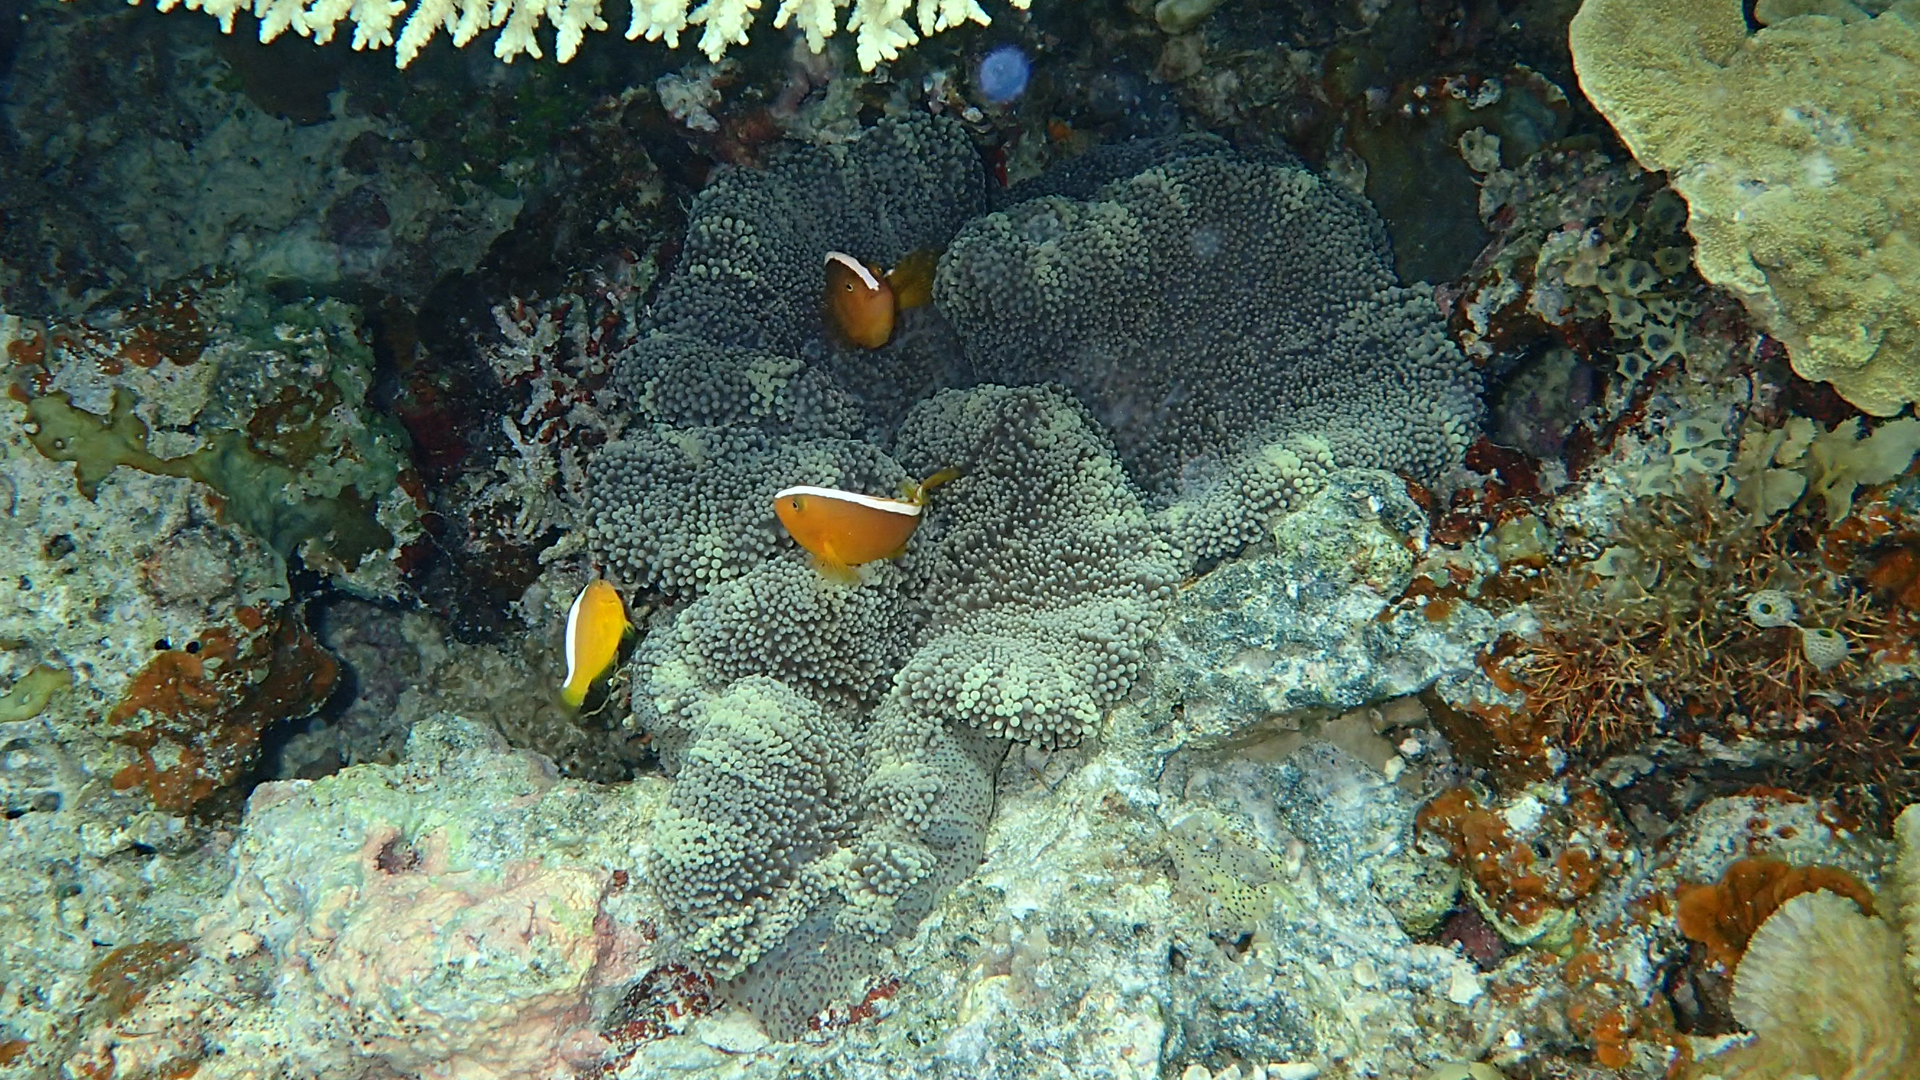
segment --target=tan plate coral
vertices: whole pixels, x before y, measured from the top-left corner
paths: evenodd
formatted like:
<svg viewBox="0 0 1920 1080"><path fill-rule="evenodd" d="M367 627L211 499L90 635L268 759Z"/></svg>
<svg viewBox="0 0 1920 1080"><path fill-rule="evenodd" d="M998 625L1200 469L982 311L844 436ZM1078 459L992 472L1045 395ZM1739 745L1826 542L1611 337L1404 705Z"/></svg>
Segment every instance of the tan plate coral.
<svg viewBox="0 0 1920 1080"><path fill-rule="evenodd" d="M1913 981L1920 973L1920 805L1904 810L1896 826L1900 850L1893 873L1891 909L1900 926L1863 912L1854 900L1820 889L1789 898L1753 935L1735 977L1732 1005L1735 1018L1754 1035L1752 1039L1699 1062L1687 1075L1692 1080L1789 1080L1812 1075L1828 1080L1909 1080L1920 1073L1920 1005Z"/></svg>
<svg viewBox="0 0 1920 1080"><path fill-rule="evenodd" d="M1736 293L1763 327L1789 345L1794 370L1809 380L1830 382L1847 401L1870 413L1889 416L1920 397L1920 247L1912 231L1920 216L1920 192L1908 173L1920 146L1920 0L1902 0L1874 18L1844 0L1760 0L1756 16L1766 27L1750 34L1740 0L1586 0L1570 27L1570 44L1582 89L1646 168L1666 171L1686 201L1701 276Z"/></svg>

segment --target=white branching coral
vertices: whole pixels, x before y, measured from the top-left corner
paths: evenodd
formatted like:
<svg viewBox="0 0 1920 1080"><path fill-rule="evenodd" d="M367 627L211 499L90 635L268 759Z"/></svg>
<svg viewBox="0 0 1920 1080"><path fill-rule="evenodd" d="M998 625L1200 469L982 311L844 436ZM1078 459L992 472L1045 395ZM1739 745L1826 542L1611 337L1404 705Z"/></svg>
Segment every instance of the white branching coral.
<svg viewBox="0 0 1920 1080"><path fill-rule="evenodd" d="M588 30L607 30L599 0L416 0L395 41L394 23L408 8L406 0L156 0L160 10L169 11L182 5L218 18L224 32L231 33L234 16L248 11L259 20L259 40L269 42L289 30L325 45L343 21L353 23L355 50L393 47L397 67L405 67L443 27L456 46L465 46L482 31L499 28L493 53L505 63L524 53L541 59L540 27L544 21L553 27L555 57L562 63L572 58ZM863 71L898 58L900 51L927 36L970 21L987 26L990 17L976 0L781 0L773 18L776 30L793 24L817 53L840 28L840 9L852 7L845 26L855 37L856 54ZM642 0L631 0L631 18L625 36L678 46L681 32L693 24L703 28L697 47L716 63L730 46L745 44L763 0ZM1014 8L1025 9L1031 0L1007 0Z"/></svg>

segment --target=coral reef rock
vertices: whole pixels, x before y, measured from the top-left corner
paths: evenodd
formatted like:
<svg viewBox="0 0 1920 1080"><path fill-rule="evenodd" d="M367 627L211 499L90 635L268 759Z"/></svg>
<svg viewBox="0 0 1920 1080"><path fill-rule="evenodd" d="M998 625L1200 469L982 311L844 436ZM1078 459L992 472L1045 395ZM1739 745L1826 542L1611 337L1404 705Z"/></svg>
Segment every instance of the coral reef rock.
<svg viewBox="0 0 1920 1080"><path fill-rule="evenodd" d="M595 990L634 977L649 937L619 886L637 854L636 839L658 789L639 784L608 791L557 780L545 758L507 750L495 733L467 721L445 715L417 725L401 766L357 766L320 781L279 781L258 788L232 852L234 875L223 898L204 915L181 973L84 1039L67 1064L76 1072L156 1073L196 1061L204 1077L393 1075L435 1077L568 1075L567 1062L594 1062L607 1048L593 1026Z"/></svg>

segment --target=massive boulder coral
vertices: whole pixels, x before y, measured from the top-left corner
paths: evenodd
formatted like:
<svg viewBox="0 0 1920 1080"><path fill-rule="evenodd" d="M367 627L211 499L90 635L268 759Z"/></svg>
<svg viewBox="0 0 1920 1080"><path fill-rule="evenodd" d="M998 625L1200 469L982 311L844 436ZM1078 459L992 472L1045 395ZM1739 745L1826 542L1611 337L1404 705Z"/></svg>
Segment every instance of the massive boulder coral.
<svg viewBox="0 0 1920 1080"><path fill-rule="evenodd" d="M1920 248L1911 225L1920 208L1908 170L1920 148L1920 118L1906 94L1920 81L1920 2L1901 0L1874 18L1845 0L1763 2L1755 9L1736 0L1586 0L1570 27L1572 53L1582 88L1647 169L1664 169L1689 205L1689 228L1697 242L1695 261L1703 277L1736 293L1767 330L1787 342L1795 371L1811 380L1830 382L1846 400L1872 414L1891 415L1920 397L1920 293L1909 284L1920 277ZM1745 10L1769 25L1750 34Z"/></svg>
<svg viewBox="0 0 1920 1080"><path fill-rule="evenodd" d="M256 789L232 851L234 877L166 973L175 977L123 1004L124 1014L87 1032L64 1065L74 1075L262 1077L556 1077L596 1065L607 1046L595 1029L596 994L633 978L646 955L646 939L620 891L655 794L642 784L607 790L557 779L547 759L508 749L491 729L442 713L415 726L403 764L354 766L322 780L269 782Z"/></svg>

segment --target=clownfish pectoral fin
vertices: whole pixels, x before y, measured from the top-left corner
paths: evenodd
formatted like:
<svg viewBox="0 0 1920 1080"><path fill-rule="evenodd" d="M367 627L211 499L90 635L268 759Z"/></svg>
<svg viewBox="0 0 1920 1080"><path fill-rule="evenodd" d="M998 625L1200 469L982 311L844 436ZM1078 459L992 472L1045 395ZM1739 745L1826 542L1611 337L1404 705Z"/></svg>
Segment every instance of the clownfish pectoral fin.
<svg viewBox="0 0 1920 1080"><path fill-rule="evenodd" d="M831 560L818 555L812 555L811 560L816 571L823 577L839 585L848 586L855 586L862 583L862 579L857 569L847 564Z"/></svg>

